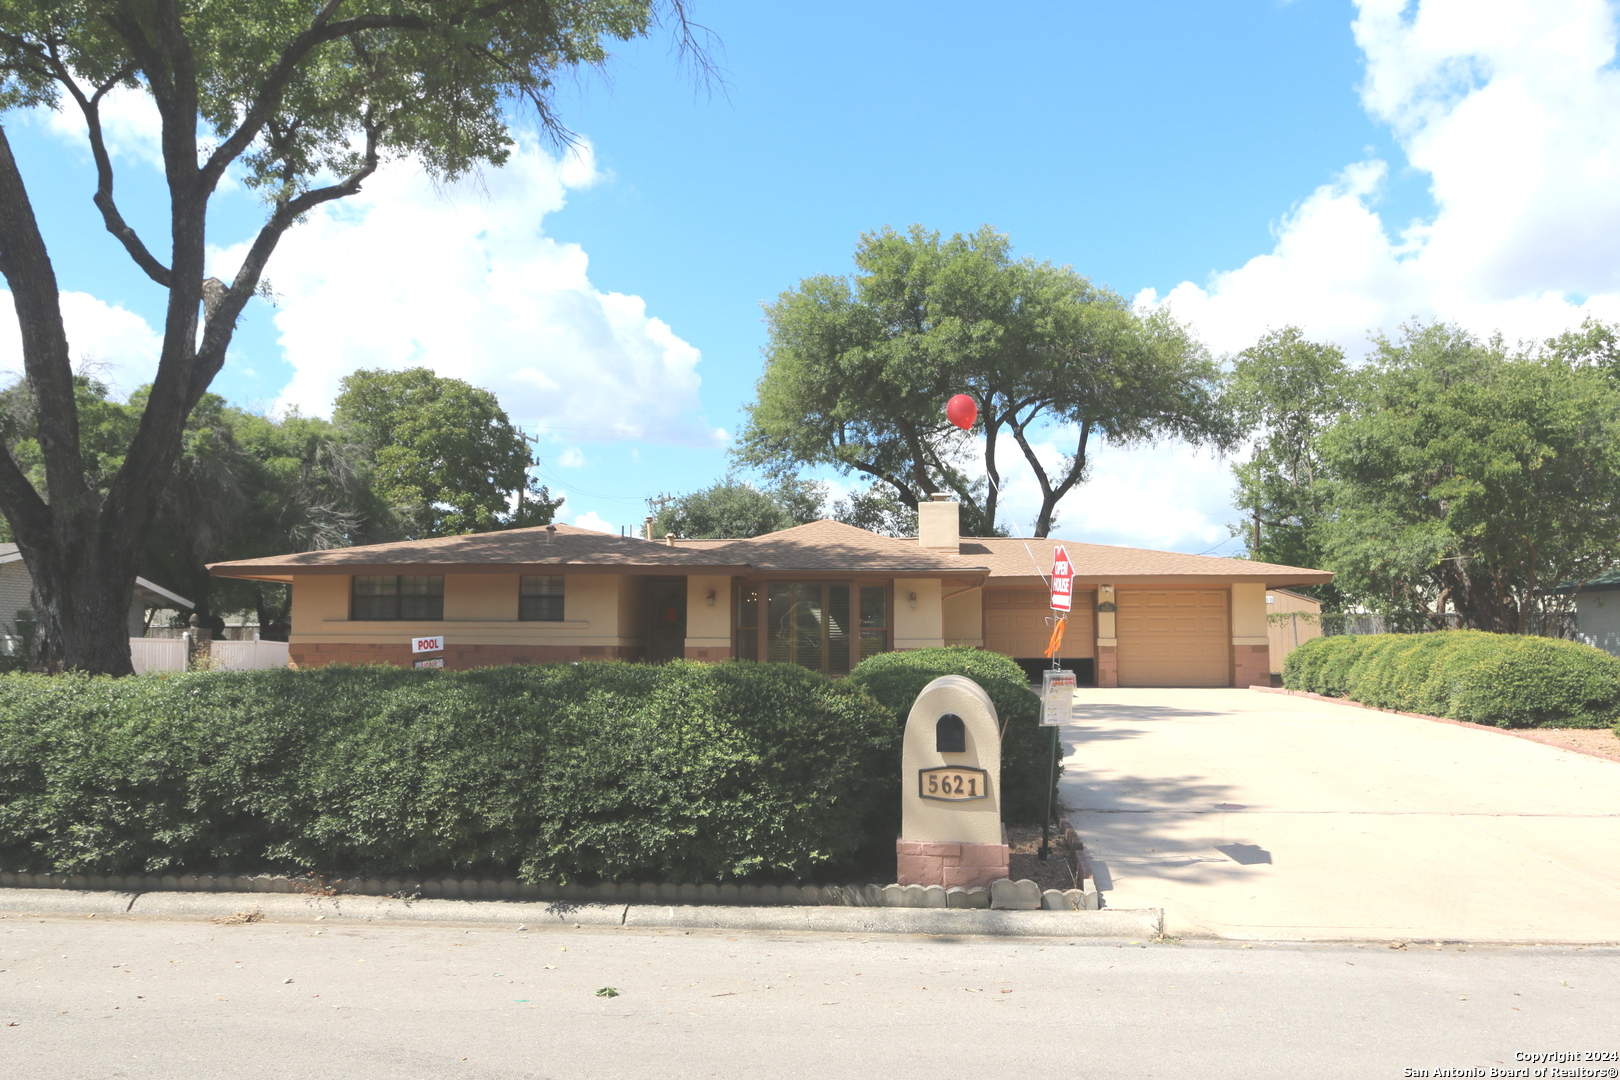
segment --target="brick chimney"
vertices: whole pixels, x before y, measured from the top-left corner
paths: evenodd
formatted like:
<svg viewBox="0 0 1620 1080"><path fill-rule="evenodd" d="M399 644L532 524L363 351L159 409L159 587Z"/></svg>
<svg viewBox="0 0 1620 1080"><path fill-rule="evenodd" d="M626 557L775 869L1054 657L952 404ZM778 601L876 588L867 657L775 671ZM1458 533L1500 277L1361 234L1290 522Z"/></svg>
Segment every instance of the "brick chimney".
<svg viewBox="0 0 1620 1080"><path fill-rule="evenodd" d="M960 544L960 505L945 493L935 493L925 502L920 502L918 506L918 525L920 545L925 549L958 551Z"/></svg>

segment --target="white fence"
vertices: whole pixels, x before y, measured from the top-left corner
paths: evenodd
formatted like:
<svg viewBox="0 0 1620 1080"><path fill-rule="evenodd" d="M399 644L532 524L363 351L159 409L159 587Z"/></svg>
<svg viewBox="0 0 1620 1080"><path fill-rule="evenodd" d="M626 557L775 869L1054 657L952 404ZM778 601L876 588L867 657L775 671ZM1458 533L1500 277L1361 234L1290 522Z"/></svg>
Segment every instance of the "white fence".
<svg viewBox="0 0 1620 1080"><path fill-rule="evenodd" d="M180 672L186 670L188 640L184 638L131 638L130 642L131 656L135 673L139 675L157 672Z"/></svg>
<svg viewBox="0 0 1620 1080"><path fill-rule="evenodd" d="M213 641L209 643L213 669L218 670L260 670L286 667L289 659L288 643L283 642L252 640L248 641ZM189 637L173 638L130 638L132 661L136 674L164 672L181 672L187 670Z"/></svg>
<svg viewBox="0 0 1620 1080"><path fill-rule="evenodd" d="M227 641L215 640L210 643L210 652L215 669L234 670L260 670L286 667L289 659L289 645L285 642L256 640L242 641Z"/></svg>

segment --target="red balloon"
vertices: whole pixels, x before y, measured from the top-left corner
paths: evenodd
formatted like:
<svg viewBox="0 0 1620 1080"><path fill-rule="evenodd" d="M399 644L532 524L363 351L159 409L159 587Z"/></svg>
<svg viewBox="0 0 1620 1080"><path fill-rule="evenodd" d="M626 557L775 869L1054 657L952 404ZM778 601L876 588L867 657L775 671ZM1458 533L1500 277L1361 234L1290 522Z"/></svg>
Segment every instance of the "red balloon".
<svg viewBox="0 0 1620 1080"><path fill-rule="evenodd" d="M959 394L952 397L947 403L946 414L949 421L965 431L970 430L976 419L978 412L978 408L974 399L966 394Z"/></svg>

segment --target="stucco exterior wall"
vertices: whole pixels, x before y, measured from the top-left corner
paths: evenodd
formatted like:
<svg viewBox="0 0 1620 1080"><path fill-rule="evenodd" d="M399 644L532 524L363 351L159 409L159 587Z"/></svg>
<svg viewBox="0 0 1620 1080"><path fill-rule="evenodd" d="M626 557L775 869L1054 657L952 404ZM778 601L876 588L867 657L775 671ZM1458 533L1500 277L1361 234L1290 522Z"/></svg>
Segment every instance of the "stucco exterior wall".
<svg viewBox="0 0 1620 1080"><path fill-rule="evenodd" d="M936 578L895 578L893 582L894 623L892 644L895 651L944 646L944 618L942 600L942 582ZM910 598L912 593L917 596L914 604Z"/></svg>
<svg viewBox="0 0 1620 1080"><path fill-rule="evenodd" d="M291 643L292 660L299 663L362 662L411 663L407 643L412 636L444 635L448 666L472 666L476 663L563 660L596 657L633 658L641 647L639 580L625 575L566 575L563 621L523 621L518 618L518 575L446 575L444 586L444 621L350 621L349 616L351 579L345 575L311 575L294 577ZM466 664L455 662L465 652Z"/></svg>
<svg viewBox="0 0 1620 1080"><path fill-rule="evenodd" d="M1266 589L1264 583L1232 583L1230 613L1232 631L1233 663L1233 686L1269 685L1271 668L1270 657L1270 639L1267 622Z"/></svg>
<svg viewBox="0 0 1620 1080"><path fill-rule="evenodd" d="M969 646L979 648L984 647L984 635L983 588L978 588L952 596L942 601L943 619L943 636L945 644ZM959 590L963 587L955 584L945 587L944 594Z"/></svg>
<svg viewBox="0 0 1620 1080"><path fill-rule="evenodd" d="M729 576L692 575L687 578L687 622L685 654L688 659L718 660L730 657L732 645L732 584Z"/></svg>

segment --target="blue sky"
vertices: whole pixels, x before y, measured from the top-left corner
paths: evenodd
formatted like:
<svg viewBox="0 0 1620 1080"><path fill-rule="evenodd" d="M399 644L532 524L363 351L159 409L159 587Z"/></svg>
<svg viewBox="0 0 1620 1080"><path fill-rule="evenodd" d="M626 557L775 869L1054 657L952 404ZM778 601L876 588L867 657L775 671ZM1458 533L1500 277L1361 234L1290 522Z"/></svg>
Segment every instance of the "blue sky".
<svg viewBox="0 0 1620 1080"><path fill-rule="evenodd" d="M976 5L910 2L783 5L697 0L694 15L714 31L723 84L702 88L661 36L625 47L606 70L563 87L558 112L584 140L577 156L522 136L512 165L450 190L434 188L411 162L395 162L352 203L318 215L289 237L268 271L279 305L253 304L215 390L235 402L324 413L340 376L358 367L426 365L496 390L515 419L542 436L542 478L568 495L563 519L614 528L639 522L648 494L690 491L718 479L761 364L761 305L810 274L846 271L861 231L917 223L949 233L994 224L1024 253L1069 265L1145 305L1167 303L1220 354L1243 348L1268 327L1294 322L1357 353L1372 332L1411 318L1441 318L1537 338L1590 315L1620 316L1612 252L1620 215L1614 9L1597 0L1561 4L1297 0ZM75 350L127 389L149 372L162 300L92 217L89 159L66 119L35 116L7 125L58 263ZM1228 463L1170 444L1100 453L1092 480L1062 505L1059 531L1071 538L1193 551L1231 551ZM116 109L120 199L149 234L161 234L161 180L151 164L150 118L130 100ZM247 191L221 192L211 227L222 271L262 210ZM1026 530L1035 505L1013 477L1008 500Z"/></svg>

